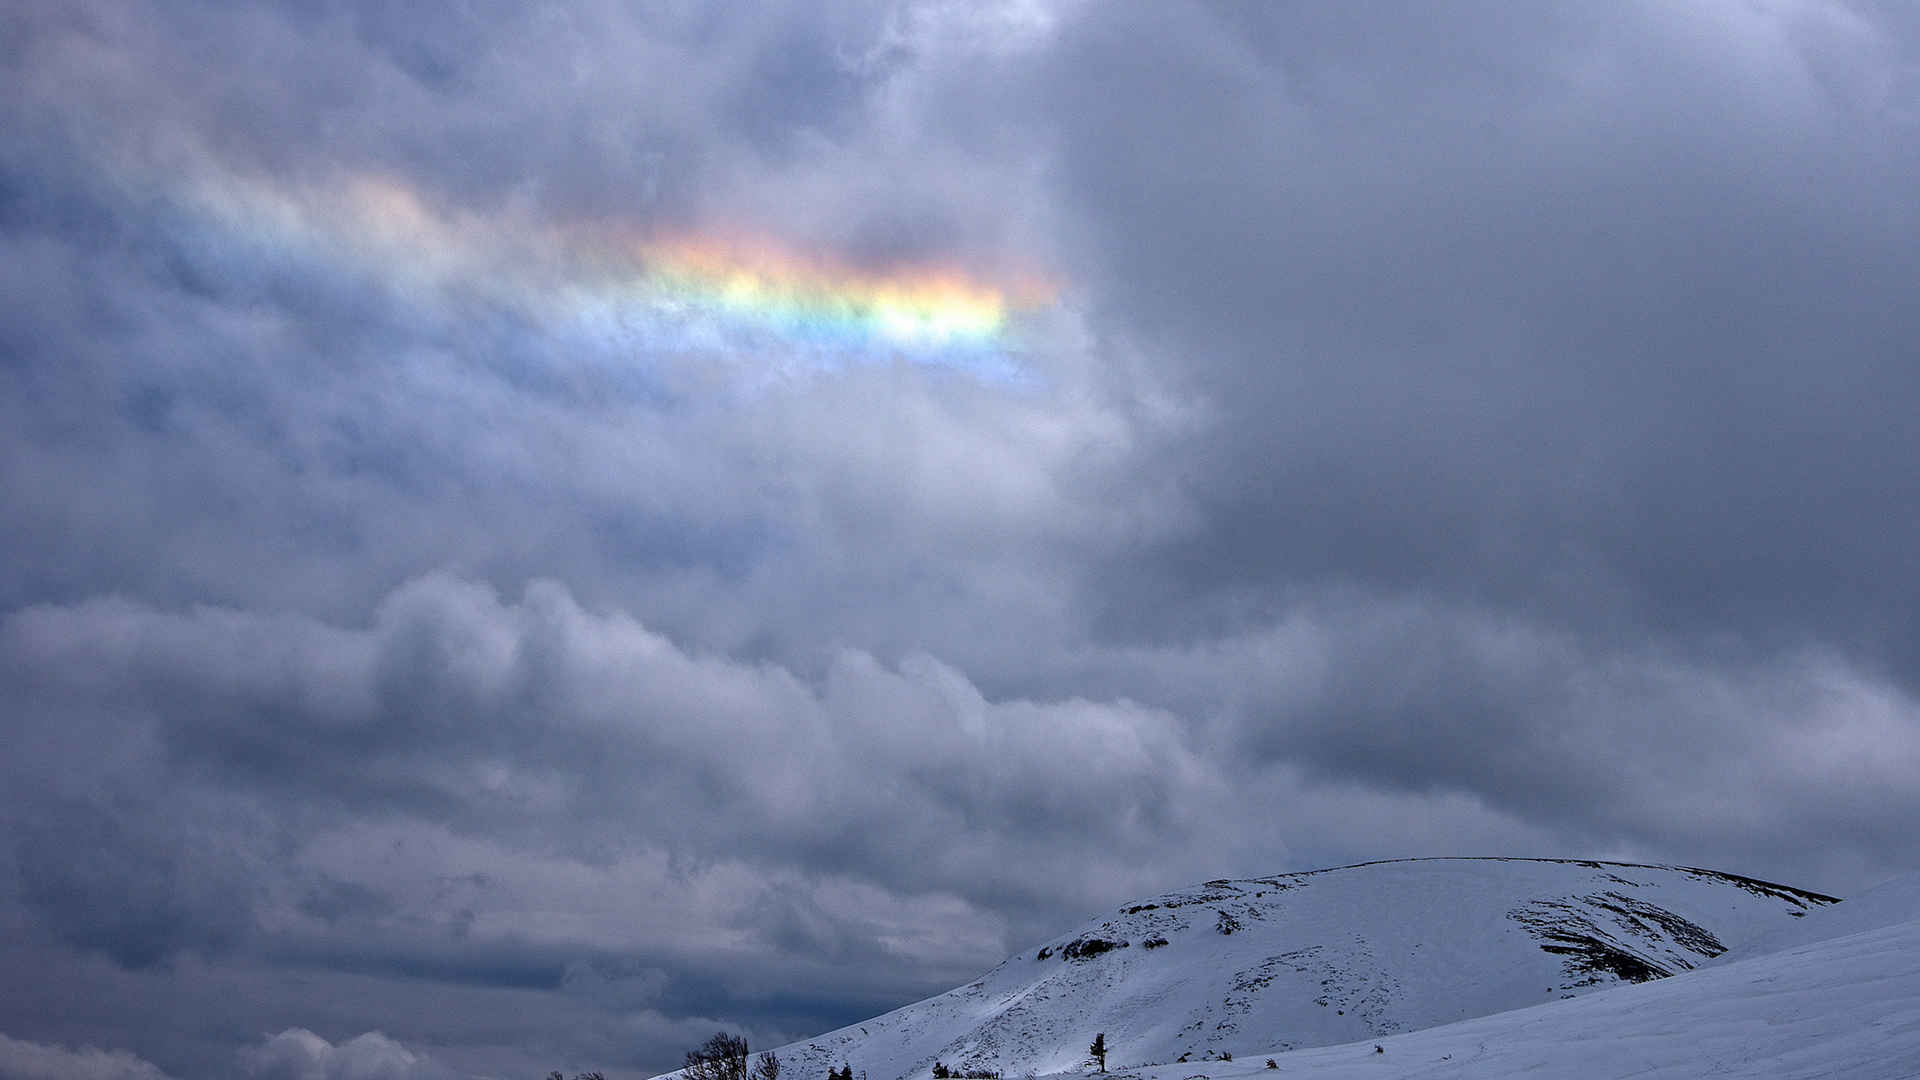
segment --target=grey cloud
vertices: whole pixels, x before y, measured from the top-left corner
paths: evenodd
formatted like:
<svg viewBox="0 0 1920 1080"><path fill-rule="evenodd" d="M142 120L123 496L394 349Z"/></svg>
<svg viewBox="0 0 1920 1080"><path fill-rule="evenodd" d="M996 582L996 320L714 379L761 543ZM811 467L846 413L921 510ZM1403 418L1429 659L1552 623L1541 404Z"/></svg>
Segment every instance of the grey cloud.
<svg viewBox="0 0 1920 1080"><path fill-rule="evenodd" d="M1691 841L1720 843L1758 818L1791 832L1800 801L1770 802L1755 793L1848 787L1825 820L1892 821L1908 802L1895 764L1867 777L1815 767L1804 744L1832 735L1873 741L1893 763L1914 707L1898 690L1820 656L1773 658L1765 671L1646 651L1604 651L1543 627L1466 611L1334 602L1268 633L1205 650L1113 654L1106 680L1157 694L1208 723L1126 702L989 700L960 672L922 655L891 669L860 653L845 652L815 680L772 666L688 652L624 615L589 613L557 585L537 584L515 605L474 584L435 576L396 591L362 630L209 609L178 616L116 603L28 610L8 620L5 652L49 726L100 713L101 700L135 704L125 722L150 728L155 757L139 780L153 790L178 774L212 779L220 792L322 831L398 816L517 849L593 859L657 850L701 865L722 851L763 873L842 874L903 894L945 892L985 911L1011 898L1060 917L1133 879L1112 876L1127 855L1160 857L1209 831L1248 772L1239 755L1379 788L1467 794L1503 812L1666 851ZM457 857L405 908L386 890L320 866L277 901L373 942L411 925L455 947L518 876ZM870 932L782 885L733 914L775 950L827 960ZM56 868L28 833L19 848L34 889L117 895L78 867ZM246 910L240 868L194 874L199 896ZM397 970L456 970L398 938L373 949ZM1832 847L1899 857L1896 835L1884 829ZM565 960L532 951L534 983L552 985ZM510 939L470 963L519 965ZM102 817L57 812L70 830ZM1064 871L1041 880L1021 871L1041 863ZM143 903L127 909L157 919L169 906ZM352 905L316 905L315 895L358 898ZM1707 760L1724 779L1688 775ZM172 939L156 932L145 948L165 951ZM135 872L155 883L182 875Z"/></svg>
<svg viewBox="0 0 1920 1080"><path fill-rule="evenodd" d="M1410 790L1467 792L1518 818L1594 832L1654 849L1721 851L1742 864L1770 860L1767 836L1829 836L1828 864L1775 865L1792 876L1843 874L1846 860L1902 859L1895 821L1912 811L1916 795L1904 775L1916 747L1916 703L1900 690L1820 654L1774 655L1753 664L1691 657L1678 647L1607 650L1537 626L1490 620L1480 614L1439 609L1355 613L1334 608L1309 620L1323 634L1315 650L1337 662L1293 679L1249 677L1248 748L1328 775ZM1879 746L1883 766L1867 769L1842 746Z"/></svg>
<svg viewBox="0 0 1920 1080"><path fill-rule="evenodd" d="M91 1047L74 1050L59 1046L50 1046L0 1035L0 1076L8 1080L168 1080L167 1074L152 1064L128 1052L103 1050Z"/></svg>
<svg viewBox="0 0 1920 1080"><path fill-rule="evenodd" d="M788 164L748 161L706 119L715 93L797 108L806 95L767 86L737 54L778 58L798 34L817 64L880 30L854 9L813 27L801 9L771 25L720 18L657 27L593 6L554 19L510 5L428 27L374 6L178 8L139 19L113 8L21 17L27 58L11 100L24 138L5 149L13 288L4 330L17 345L6 398L7 545L26 555L0 574L0 595L10 606L121 591L170 603L266 604L348 617L407 579L443 565L511 587L550 574L719 648L811 649L822 613L850 622L835 634L897 653L930 646L951 657L984 634L947 630L930 609L955 590L995 596L1048 583L1025 561L1030 537L1064 557L1074 544L1049 504L1075 501L1050 475L1102 441L1125 446L1125 420L1079 393L962 395L921 372L858 371L845 381L743 393L713 373L731 364L750 376L756 359L635 357L630 343L564 335L476 296L417 296L363 267L335 265L204 220L143 178L190 172L211 157L233 173L325 188L343 175L391 170L448 213L627 220L754 222L879 265L970 245L996 252L1013 227L997 208L1031 185L929 139L849 129L814 142ZM712 168L694 185L714 206L655 207L637 195L656 185L629 167ZM476 72L455 87L424 87L381 52L443 51ZM661 128L713 143L661 157L647 138L582 130L603 122L644 125L658 113ZM404 147L408 138L454 140L468 128L487 134L507 164L465 146ZM576 161L545 141L577 138L625 159ZM794 557L826 564L819 576L785 573ZM189 59L212 47L233 61L209 67ZM601 182L602 195L548 188ZM521 190L531 162L542 185Z"/></svg>
<svg viewBox="0 0 1920 1080"><path fill-rule="evenodd" d="M320 879L309 886L297 902L300 911L329 924L351 920L374 919L391 912L395 906L389 898L356 882L336 879L322 875Z"/></svg>
<svg viewBox="0 0 1920 1080"><path fill-rule="evenodd" d="M1898 681L1825 648L1758 652L1668 637L1617 643L1495 608L1346 590L1296 595L1283 618L1251 629L1168 646L1130 646L1082 652L1077 677L1131 695L1147 695L1177 714L1199 718L1187 737L1221 768L1228 789L1244 793L1272 786L1298 829L1286 832L1289 844L1315 850L1329 834L1362 844L1346 817L1371 818L1402 800L1443 807L1460 844L1483 850L1473 812L1545 830L1541 837L1508 831L1504 843L1574 847L1666 860L1692 851L1778 878L1824 882L1843 894L1866 866L1911 858L1901 824L1916 808L1910 776L1920 732L1920 704Z"/></svg>
<svg viewBox="0 0 1920 1080"><path fill-rule="evenodd" d="M1158 851L1164 830L1192 827L1192 795L1210 790L1165 714L1129 704L989 702L957 672L925 657L892 668L846 653L815 683L774 667L688 653L624 616L590 614L550 583L510 606L487 589L441 576L400 589L362 630L207 607L174 615L114 600L16 613L1 634L10 682L33 705L25 730L36 753L8 763L16 780L13 815L47 825L13 830L14 865L27 914L53 938L144 968L186 952L216 960L232 950L286 967L493 987L560 990L579 961L673 971L674 1009L744 1010L790 1035L855 1016L965 977L1005 948L1004 925L987 908L1013 896L1032 908L1018 932L1028 936L1141 872L1113 863L1116 853ZM515 928L551 903L572 908L610 889L605 917L537 941ZM98 766L111 768L116 799L99 805L75 801L98 782ZM662 922L629 928L628 904L650 895ZM581 998L582 1009L632 1008L624 992ZM742 930L755 945L702 951L687 942L732 940ZM1063 879L1027 877L1026 865L1077 868ZM117 761L89 762L95 745L119 746Z"/></svg>
<svg viewBox="0 0 1920 1080"><path fill-rule="evenodd" d="M377 1028L411 1050L460 1072L480 1076L542 1076L555 1067L572 1074L597 1068L626 1080L639 1080L653 1063L671 1062L722 1024L740 1026L739 1016L664 1015L646 1003L623 1004L569 991L542 991L280 965L230 956L216 966L182 962L171 969L131 972L63 950L23 950L20 937L9 934L6 965L0 965L0 996L21 1038L33 1027L41 1044L93 1045L133 1049L178 1077L244 1077L238 1050L262 1046L265 1034L297 1025L326 1033L338 1045L354 1034ZM831 1014L848 1019L871 1014L872 999L859 1004L870 1011ZM896 1000L903 990L892 988L880 1000Z"/></svg>
<svg viewBox="0 0 1920 1080"><path fill-rule="evenodd" d="M335 1045L305 1029L285 1030L242 1054L246 1076L270 1080L452 1080L456 1073L426 1056L418 1054L380 1032L369 1032Z"/></svg>
<svg viewBox="0 0 1920 1080"><path fill-rule="evenodd" d="M194 834L162 819L173 812L150 803L89 804L67 801L36 808L35 818L14 826L14 852L25 900L57 937L81 947L101 950L125 966L137 968L160 963L183 949L216 955L235 946L250 930L251 895L256 888L248 866L226 849L241 838L233 833Z"/></svg>
<svg viewBox="0 0 1920 1080"><path fill-rule="evenodd" d="M1039 77L1067 184L1081 197L1084 265L1110 269L1111 316L1174 357L1167 376L1213 407L1218 422L1164 452L1199 511L1188 535L1101 570L1142 589L1124 592L1106 620L1114 633L1152 633L1130 609L1226 607L1310 581L1359 582L1539 608L1604 632L1632 626L1841 641L1911 671L1914 643L1907 621L1912 473L1903 467L1901 413L1917 391L1901 356L1914 224L1898 194L1915 180L1908 111L1876 92L1915 52L1909 26L1819 5L1777 12L1561 6L1496 17L1472 8L1406 14L1383 32L1361 8L1311 14L1276 8L1212 18L1183 7L1086 20ZM1695 45L1711 34L1744 35L1746 49L1708 59ZM1834 50L1850 57L1853 81L1809 77Z"/></svg>
<svg viewBox="0 0 1920 1080"><path fill-rule="evenodd" d="M44 814L65 831L13 836L26 912L54 938L140 966L176 953L240 955L285 969L569 995L576 1031L608 1012L747 1017L749 1024L795 1036L949 984L1082 912L1177 877L1259 871L1282 851L1391 855L1423 829L1439 843L1578 843L1583 851L1668 858L1715 851L1731 866L1822 886L1910 856L1913 701L1832 657L1776 658L1764 671L1658 649L1619 652L1490 613L1329 599L1273 630L1191 648L1088 652L1080 679L1167 702L991 699L956 669L922 655L892 666L846 651L817 676L685 649L622 613L593 613L550 582L509 603L486 587L439 575L403 586L358 627L212 607L172 613L118 600L28 609L7 618L0 642L8 682L28 702L35 755L9 762L16 775L52 778L16 787L13 814ZM121 745L114 787L138 803L74 809L57 792L86 786L85 746ZM168 803L198 808L170 832L130 826ZM576 912L564 930L527 937L537 911ZM53 855L59 842L100 857L63 866ZM225 851L250 852L245 863L205 862Z"/></svg>
<svg viewBox="0 0 1920 1080"><path fill-rule="evenodd" d="M711 6L469 4L429 20L383 3L67 5L0 14L0 577L0 693L12 706L0 772L0 1019L21 1038L125 1046L181 1075L219 1074L264 1031L387 1032L399 1043L279 1036L259 1068L340 1069L418 1053L467 1072L664 1068L718 1025L796 1037L938 990L1100 906L1181 881L1420 853L1602 854L1714 865L1841 894L1914 862L1916 670L1911 364L1918 22L1904 4L1480 5L1388 12L1378 6L791 4L750 16ZM461 225L752 227L872 269L921 262L1056 275L1063 297L1001 361L1020 376L892 358L781 354L769 339L665 349L609 316L553 319L488 279L519 271L503 257L450 284L280 234L218 200L257 197L321 234L349 177L385 178L455 241Z"/></svg>
<svg viewBox="0 0 1920 1080"><path fill-rule="evenodd" d="M89 707L99 696L136 704L131 723L150 724L167 769L209 770L256 797L301 793L323 806L420 814L455 824L521 833L547 820L576 823L586 845L645 820L649 836L678 850L747 852L807 866L843 868L981 897L988 888L1031 888L1005 874L996 851L941 847L949 828L997 834L1020 824L1035 847L1120 851L1183 823L1186 791L1204 787L1172 717L1127 703L988 701L959 673L927 657L890 669L859 653L842 653L815 686L782 669L687 653L625 616L588 613L556 585L534 585L523 603L507 606L486 588L439 576L410 584L388 599L365 631L209 609L177 616L110 603L22 612L7 623L8 651L40 697L71 694L69 707ZM797 753L804 771L756 769Z"/></svg>

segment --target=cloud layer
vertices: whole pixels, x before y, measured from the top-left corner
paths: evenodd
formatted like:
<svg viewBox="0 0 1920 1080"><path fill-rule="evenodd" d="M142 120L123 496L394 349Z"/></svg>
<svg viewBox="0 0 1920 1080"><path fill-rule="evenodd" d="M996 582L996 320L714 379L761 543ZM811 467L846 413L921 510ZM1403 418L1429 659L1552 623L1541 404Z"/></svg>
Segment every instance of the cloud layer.
<svg viewBox="0 0 1920 1080"><path fill-rule="evenodd" d="M0 1049L18 1074L390 1076L661 1070L721 1025L770 1045L933 993L1101 906L1192 880L1414 854L1614 855L1712 865L1843 894L1920 863L1920 632L1920 481L1910 462L1920 129L1920 23L1900 4L1458 5L1441 12L1185 5L794 3L746 11L473 3L426 20L379 4L76 4L0 15L0 603L0 694L14 704L0 766Z"/></svg>

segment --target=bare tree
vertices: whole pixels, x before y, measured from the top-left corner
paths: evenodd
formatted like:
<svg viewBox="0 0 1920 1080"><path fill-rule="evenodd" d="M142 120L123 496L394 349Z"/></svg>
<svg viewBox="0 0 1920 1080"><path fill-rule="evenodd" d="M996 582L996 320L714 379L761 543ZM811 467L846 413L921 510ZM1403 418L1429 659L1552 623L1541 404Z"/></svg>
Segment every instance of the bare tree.
<svg viewBox="0 0 1920 1080"><path fill-rule="evenodd" d="M1100 1073L1106 1073L1106 1067L1107 1047L1103 1033L1098 1033L1089 1050L1092 1057L1097 1060Z"/></svg>
<svg viewBox="0 0 1920 1080"><path fill-rule="evenodd" d="M765 1051L757 1057L751 1073L751 1080L778 1080L780 1073L780 1062L773 1051Z"/></svg>
<svg viewBox="0 0 1920 1080"><path fill-rule="evenodd" d="M684 1070L688 1080L748 1080L749 1047L745 1037L718 1032L700 1047L687 1053Z"/></svg>

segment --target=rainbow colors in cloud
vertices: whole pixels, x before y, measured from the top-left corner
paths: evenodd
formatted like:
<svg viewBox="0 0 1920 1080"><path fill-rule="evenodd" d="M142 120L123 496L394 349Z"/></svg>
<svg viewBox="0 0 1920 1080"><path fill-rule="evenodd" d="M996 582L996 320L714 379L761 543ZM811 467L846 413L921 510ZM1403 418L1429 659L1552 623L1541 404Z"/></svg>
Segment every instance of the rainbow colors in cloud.
<svg viewBox="0 0 1920 1080"><path fill-rule="evenodd" d="M648 280L667 294L733 317L757 321L787 334L806 337L860 335L906 347L991 344L1005 332L1012 313L1040 308L1052 300L1052 289L1033 281L1014 289L971 278L960 271L919 267L884 273L863 271L803 257L766 245L728 244L708 238L688 238L650 245L643 249Z"/></svg>
<svg viewBox="0 0 1920 1080"><path fill-rule="evenodd" d="M191 186L187 199L196 215L223 225L229 241L278 263L311 263L372 278L425 302L438 293L510 305L559 330L592 328L600 340L638 351L688 351L787 346L810 353L876 352L934 359L959 353L1003 353L1012 348L1017 321L1052 304L1056 289L1034 274L1006 282L951 266L920 264L867 268L834 258L801 253L745 234L649 233L625 222L541 220L525 208L489 213L435 206L421 191L387 177L354 176L325 185L278 186L212 171Z"/></svg>

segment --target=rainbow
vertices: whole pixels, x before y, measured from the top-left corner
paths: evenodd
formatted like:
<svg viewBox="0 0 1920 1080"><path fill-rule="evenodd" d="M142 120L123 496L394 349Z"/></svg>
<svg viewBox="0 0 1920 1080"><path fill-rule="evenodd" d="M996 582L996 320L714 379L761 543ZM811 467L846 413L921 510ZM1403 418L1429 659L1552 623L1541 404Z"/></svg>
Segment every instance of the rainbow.
<svg viewBox="0 0 1920 1080"><path fill-rule="evenodd" d="M1006 282L950 265L914 264L875 268L791 249L741 230L663 233L616 221L550 221L513 207L490 213L438 205L416 187L390 177L358 175L302 186L251 180L227 171L205 170L180 198L198 229L211 228L261 261L323 266L368 277L425 303L448 296L508 305L560 330L590 328L601 341L643 353L779 348L845 356L863 353L927 358L1013 351L1020 321L1054 304L1057 289L1039 275L1021 274Z"/></svg>

